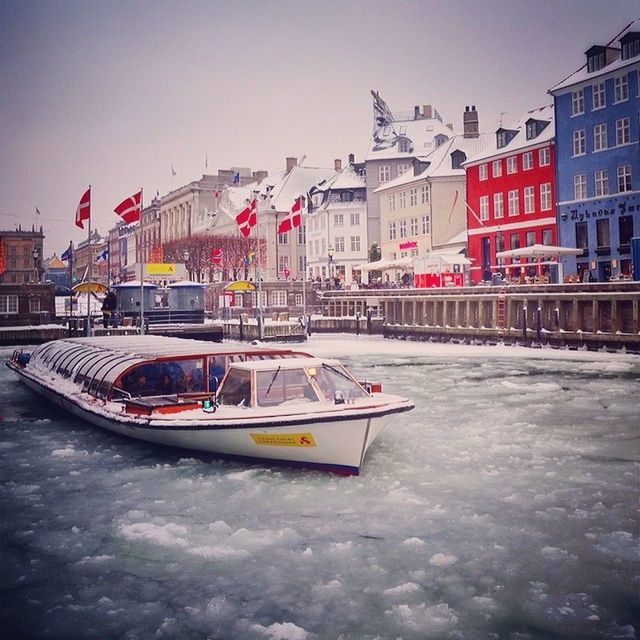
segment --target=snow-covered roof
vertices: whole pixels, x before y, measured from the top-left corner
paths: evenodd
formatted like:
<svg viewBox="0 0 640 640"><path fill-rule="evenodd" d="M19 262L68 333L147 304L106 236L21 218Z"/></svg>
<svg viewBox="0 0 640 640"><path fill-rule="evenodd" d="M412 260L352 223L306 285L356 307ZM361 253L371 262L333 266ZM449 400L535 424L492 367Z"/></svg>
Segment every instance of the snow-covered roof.
<svg viewBox="0 0 640 640"><path fill-rule="evenodd" d="M327 168L319 168L300 166L294 166L291 171L284 175L282 179L274 185L270 192L271 200L271 206L277 211L289 211L298 197L307 194L310 188L324 180L326 180L335 175L335 170Z"/></svg>
<svg viewBox="0 0 640 640"><path fill-rule="evenodd" d="M428 163L427 168L416 175L414 166L403 174L375 189L373 193L378 193L412 183L427 178L457 176L465 176L464 166L457 169L452 168L451 155L456 151L462 151L468 159L480 153L491 145L493 134L481 134L476 138L466 138L462 135L456 135L441 145L427 156L420 158L422 162Z"/></svg>
<svg viewBox="0 0 640 640"><path fill-rule="evenodd" d="M588 71L586 63L577 70L561 81L549 89L549 93L553 94L569 87L585 82L591 82L595 79L602 76L619 70L627 66L638 62L639 56L637 55L629 59L623 60L619 54L617 58L597 71ZM640 18L631 23L624 29L606 46L609 47L614 41L618 41L627 34L640 31Z"/></svg>
<svg viewBox="0 0 640 640"><path fill-rule="evenodd" d="M524 114L510 126L500 127L503 129L516 132L514 136L505 146L498 148L496 134L491 134L489 141L485 148L474 155L470 155L465 165L468 166L477 162L500 155L509 155L521 150L548 142L555 137L555 130L554 109L553 105L548 105L529 111ZM527 129L526 125L529 120L535 120L549 123L534 137L527 140Z"/></svg>
<svg viewBox="0 0 640 640"><path fill-rule="evenodd" d="M324 192L329 190L348 189L361 189L366 187L366 179L354 170L353 165L349 164L344 168L331 178L315 186L315 191Z"/></svg>

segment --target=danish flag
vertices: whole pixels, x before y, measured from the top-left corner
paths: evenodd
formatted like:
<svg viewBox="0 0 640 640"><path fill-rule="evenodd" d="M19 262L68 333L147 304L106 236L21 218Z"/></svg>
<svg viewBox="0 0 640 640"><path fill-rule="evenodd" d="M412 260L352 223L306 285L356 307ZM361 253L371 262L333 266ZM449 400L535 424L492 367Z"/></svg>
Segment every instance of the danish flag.
<svg viewBox="0 0 640 640"><path fill-rule="evenodd" d="M122 201L114 210L122 218L124 222L128 223L137 222L140 218L141 208L142 190L137 193Z"/></svg>
<svg viewBox="0 0 640 640"><path fill-rule="evenodd" d="M84 229L83 220L90 220L90 196L91 188L90 186L82 196L78 205L75 218L75 223L79 228Z"/></svg>
<svg viewBox="0 0 640 640"><path fill-rule="evenodd" d="M254 198L249 205L239 213L237 214L236 219L240 232L246 237L250 236L251 228L257 224L257 200Z"/></svg>
<svg viewBox="0 0 640 640"><path fill-rule="evenodd" d="M301 205L302 197L297 197L290 211L278 226L278 234L285 233L301 225Z"/></svg>

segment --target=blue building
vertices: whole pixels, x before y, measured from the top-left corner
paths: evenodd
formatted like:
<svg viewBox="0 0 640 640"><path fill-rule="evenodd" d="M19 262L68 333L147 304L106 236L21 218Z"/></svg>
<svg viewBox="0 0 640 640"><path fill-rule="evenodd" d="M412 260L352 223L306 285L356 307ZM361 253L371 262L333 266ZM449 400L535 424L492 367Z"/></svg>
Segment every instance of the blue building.
<svg viewBox="0 0 640 640"><path fill-rule="evenodd" d="M583 279L602 281L631 276L631 238L640 234L640 20L629 25L608 44L591 46L586 52L586 64L550 90L554 98L556 130L556 178L559 245L584 249L582 254L564 260L564 273L576 273Z"/></svg>

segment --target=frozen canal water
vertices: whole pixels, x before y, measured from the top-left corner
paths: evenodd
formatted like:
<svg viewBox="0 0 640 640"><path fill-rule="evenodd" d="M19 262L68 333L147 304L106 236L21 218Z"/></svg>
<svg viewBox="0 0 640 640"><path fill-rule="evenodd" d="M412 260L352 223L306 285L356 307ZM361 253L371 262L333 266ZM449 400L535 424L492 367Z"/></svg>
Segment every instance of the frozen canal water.
<svg viewBox="0 0 640 640"><path fill-rule="evenodd" d="M621 355L411 343L351 337L313 337L306 348L314 354L338 356L361 376L381 380L385 388L412 396L417 407L385 431L371 448L360 477L345 478L313 472L226 462L117 437L54 410L18 383L4 366L0 372L0 493L2 552L0 627L1 638L58 638L335 640L637 638L640 631L638 545L640 358Z"/></svg>

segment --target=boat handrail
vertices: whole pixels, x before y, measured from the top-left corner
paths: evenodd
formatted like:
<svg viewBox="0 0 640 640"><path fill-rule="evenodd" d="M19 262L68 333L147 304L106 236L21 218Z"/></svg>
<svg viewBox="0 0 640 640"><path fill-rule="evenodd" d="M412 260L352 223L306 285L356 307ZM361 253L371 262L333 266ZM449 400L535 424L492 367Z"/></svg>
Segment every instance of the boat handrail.
<svg viewBox="0 0 640 640"><path fill-rule="evenodd" d="M113 386L112 389L112 400L116 402L121 401L127 400L131 400L133 397L130 392L118 387ZM114 393L117 393L119 397L114 397Z"/></svg>

